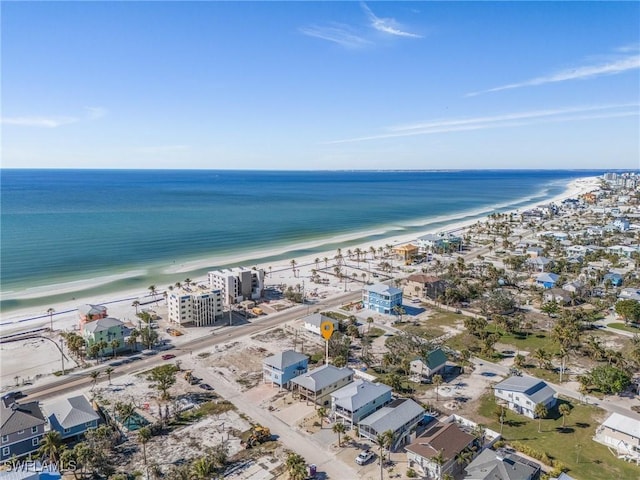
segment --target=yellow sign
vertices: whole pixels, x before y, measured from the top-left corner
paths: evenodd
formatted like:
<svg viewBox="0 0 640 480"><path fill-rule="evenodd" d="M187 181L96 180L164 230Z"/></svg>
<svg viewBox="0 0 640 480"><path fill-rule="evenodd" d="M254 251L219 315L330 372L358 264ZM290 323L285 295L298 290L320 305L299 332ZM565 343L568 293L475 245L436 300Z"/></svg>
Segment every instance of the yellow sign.
<svg viewBox="0 0 640 480"><path fill-rule="evenodd" d="M322 335L324 339L328 341L331 337L334 330L334 327L333 322L329 321L325 321L320 324L321 335Z"/></svg>

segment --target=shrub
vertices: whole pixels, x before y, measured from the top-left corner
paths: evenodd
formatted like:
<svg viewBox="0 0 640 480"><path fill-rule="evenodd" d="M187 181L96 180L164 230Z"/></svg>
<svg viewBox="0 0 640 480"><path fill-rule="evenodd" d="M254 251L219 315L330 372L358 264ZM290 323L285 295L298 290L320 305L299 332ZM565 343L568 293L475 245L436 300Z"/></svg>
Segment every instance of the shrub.
<svg viewBox="0 0 640 480"><path fill-rule="evenodd" d="M409 478L416 478L417 476L417 475L416 471L411 468L409 468L406 473L406 476Z"/></svg>

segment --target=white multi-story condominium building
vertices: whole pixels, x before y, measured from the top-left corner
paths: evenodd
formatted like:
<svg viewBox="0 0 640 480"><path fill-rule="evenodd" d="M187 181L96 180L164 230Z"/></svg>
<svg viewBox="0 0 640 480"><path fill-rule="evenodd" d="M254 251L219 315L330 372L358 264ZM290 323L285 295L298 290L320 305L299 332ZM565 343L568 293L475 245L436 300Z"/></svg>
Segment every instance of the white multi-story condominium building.
<svg viewBox="0 0 640 480"><path fill-rule="evenodd" d="M263 269L248 269L241 267L239 268L227 269L208 272L209 284L211 288L222 292L223 301L225 305L229 305L238 303L244 300L255 300L262 297L264 286L264 279L265 275Z"/></svg>
<svg viewBox="0 0 640 480"><path fill-rule="evenodd" d="M184 289L171 292L167 299L169 321L182 326L205 326L214 324L216 317L223 315L223 307L222 294L220 290L199 291L195 292Z"/></svg>

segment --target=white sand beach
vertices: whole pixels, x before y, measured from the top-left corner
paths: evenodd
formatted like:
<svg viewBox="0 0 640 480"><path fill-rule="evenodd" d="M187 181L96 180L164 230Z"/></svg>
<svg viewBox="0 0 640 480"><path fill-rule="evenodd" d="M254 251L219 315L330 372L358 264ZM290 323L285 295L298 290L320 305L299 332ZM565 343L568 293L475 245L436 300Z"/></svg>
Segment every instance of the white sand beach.
<svg viewBox="0 0 640 480"><path fill-rule="evenodd" d="M233 264L260 268L272 273L265 278L266 285L282 284L294 286L311 277L311 270L316 268L315 259L332 258L337 254L334 250L318 254L295 258L297 272L295 276L291 264L291 258L272 263L247 264L243 262L246 258L242 251L229 258L205 259L185 265L167 267L167 271L176 274L176 281L184 280L178 274L208 267L213 264ZM135 310L131 303L138 298L150 300L149 290L135 291L128 290L108 294L103 297L77 298L51 305L54 310L53 319L55 330L72 330L77 323L77 306L84 304L100 304L109 306L109 315L124 320L135 320ZM49 326L50 318L47 313L48 307L40 309L31 307L15 310L3 315L0 324L0 334L4 335ZM404 235L401 230L395 235L364 245L349 245L349 249L359 248L367 253L367 261L373 262L368 253L371 246L377 249L386 245L395 245L408 243L425 234L445 231L460 234L471 225L477 223L478 219L450 223L444 229L434 230L426 230L418 235L414 233ZM563 193L546 201L558 203L568 198L573 198L597 188L599 184L598 177L586 177L569 182ZM335 284L322 285L312 284L317 293L327 297L343 292L342 286ZM49 287L48 294L64 293L69 287L68 283ZM335 244L347 244L350 239L362 237L345 235L331 240ZM262 252L264 259L282 253L274 250ZM164 285L156 285L159 299L168 287ZM202 284L207 282L207 278L191 278L192 281ZM533 203L518 210L523 210L537 204ZM345 256L347 246L342 249ZM295 247L286 249L294 251ZM41 293L33 291L34 295Z"/></svg>

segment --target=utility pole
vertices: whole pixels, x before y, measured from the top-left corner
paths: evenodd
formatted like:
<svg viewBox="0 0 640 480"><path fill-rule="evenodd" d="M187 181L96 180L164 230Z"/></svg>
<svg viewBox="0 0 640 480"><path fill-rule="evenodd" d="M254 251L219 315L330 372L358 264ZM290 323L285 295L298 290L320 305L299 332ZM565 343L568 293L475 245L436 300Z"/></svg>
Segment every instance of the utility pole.
<svg viewBox="0 0 640 480"><path fill-rule="evenodd" d="M62 375L64 376L65 375L64 358L64 349L63 351L64 346L64 342L62 338L60 338L60 342L61 358Z"/></svg>

